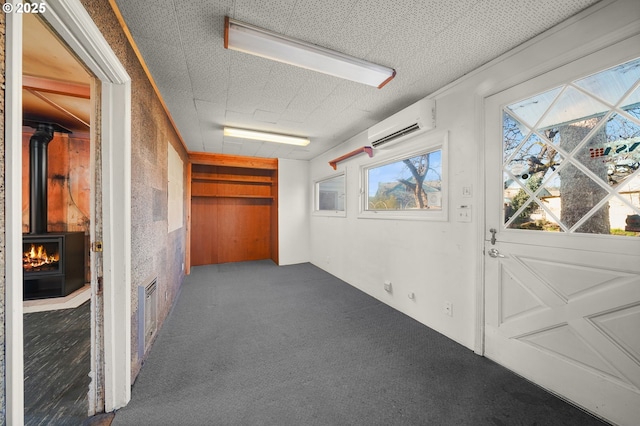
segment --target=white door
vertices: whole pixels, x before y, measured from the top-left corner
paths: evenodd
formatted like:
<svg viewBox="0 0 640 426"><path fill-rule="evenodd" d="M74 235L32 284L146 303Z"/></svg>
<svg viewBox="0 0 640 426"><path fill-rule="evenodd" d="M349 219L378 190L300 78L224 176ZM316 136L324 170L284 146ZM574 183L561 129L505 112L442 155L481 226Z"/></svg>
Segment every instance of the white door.
<svg viewBox="0 0 640 426"><path fill-rule="evenodd" d="M485 269L485 355L530 380L597 415L617 424L640 425L640 63L628 50L609 48L486 99L486 196Z"/></svg>

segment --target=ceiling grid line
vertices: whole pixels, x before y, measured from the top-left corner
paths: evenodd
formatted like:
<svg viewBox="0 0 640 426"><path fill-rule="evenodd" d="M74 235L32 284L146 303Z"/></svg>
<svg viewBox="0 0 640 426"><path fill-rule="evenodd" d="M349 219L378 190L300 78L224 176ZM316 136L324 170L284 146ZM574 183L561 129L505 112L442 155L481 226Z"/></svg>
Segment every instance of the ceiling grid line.
<svg viewBox="0 0 640 426"><path fill-rule="evenodd" d="M365 130L372 125L420 99L429 96L448 84L594 4L599 0L525 0L507 5L501 0L399 0L390 3L386 0L180 0L156 0L161 4L151 18L143 2L112 0L119 5L124 20L130 28L153 77L159 84L162 95L189 150L215 152L224 148L223 125L311 137L311 144L303 150L286 148L270 143L260 144L242 139L241 153L253 152L265 157L284 156L291 159L309 160ZM385 87L378 89L223 48L224 15L276 32L396 69L398 75Z"/></svg>

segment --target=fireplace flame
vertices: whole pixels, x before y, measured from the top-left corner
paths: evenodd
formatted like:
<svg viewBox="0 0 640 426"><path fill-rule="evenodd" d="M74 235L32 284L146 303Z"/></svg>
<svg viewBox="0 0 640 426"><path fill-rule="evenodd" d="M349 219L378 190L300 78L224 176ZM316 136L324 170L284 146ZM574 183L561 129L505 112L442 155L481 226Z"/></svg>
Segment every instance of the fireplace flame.
<svg viewBox="0 0 640 426"><path fill-rule="evenodd" d="M23 268L26 270L30 270L41 267L47 265L53 264L59 261L59 254L55 253L50 256L43 245L30 244L30 250L24 253L23 258Z"/></svg>

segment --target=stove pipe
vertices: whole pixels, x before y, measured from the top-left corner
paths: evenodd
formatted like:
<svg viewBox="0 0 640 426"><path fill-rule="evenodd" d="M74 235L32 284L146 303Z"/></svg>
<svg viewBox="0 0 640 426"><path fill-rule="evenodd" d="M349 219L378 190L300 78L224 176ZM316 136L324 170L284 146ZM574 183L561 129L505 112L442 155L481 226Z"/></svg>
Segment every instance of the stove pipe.
<svg viewBox="0 0 640 426"><path fill-rule="evenodd" d="M42 123L37 125L37 129L30 139L30 202L30 234L43 234L47 232L48 188L48 144L53 139L54 133L54 126L51 124Z"/></svg>

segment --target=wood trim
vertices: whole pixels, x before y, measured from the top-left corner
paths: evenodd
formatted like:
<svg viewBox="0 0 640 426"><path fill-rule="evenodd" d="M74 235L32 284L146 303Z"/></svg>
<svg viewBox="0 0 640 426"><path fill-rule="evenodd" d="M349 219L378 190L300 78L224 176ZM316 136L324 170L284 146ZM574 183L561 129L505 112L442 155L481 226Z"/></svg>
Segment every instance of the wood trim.
<svg viewBox="0 0 640 426"><path fill-rule="evenodd" d="M386 85L388 83L396 76L396 72L394 68L392 75L389 77L378 86L377 88L380 89Z"/></svg>
<svg viewBox="0 0 640 426"><path fill-rule="evenodd" d="M118 7L115 0L109 0L109 3L121 27L149 81L157 97L160 102L165 113L177 137L181 143L184 151L188 153L188 150L185 142L180 133L176 124L173 119L165 102L146 64L142 56Z"/></svg>
<svg viewBox="0 0 640 426"><path fill-rule="evenodd" d="M60 81L34 76L23 75L23 88L39 92L43 92L57 94L86 99L90 99L90 85Z"/></svg>
<svg viewBox="0 0 640 426"><path fill-rule="evenodd" d="M202 181L203 182L219 182L238 183L245 184L268 185L272 185L273 183L271 179L267 176L263 177L244 177L240 176L232 178L210 176L206 176L197 173L192 175L191 181L194 182Z"/></svg>
<svg viewBox="0 0 640 426"><path fill-rule="evenodd" d="M337 168L337 163L343 161L361 153L366 152L369 157L373 157L373 151L372 147L368 146L364 146L341 156L333 160L329 161L329 163L334 170L338 169Z"/></svg>
<svg viewBox="0 0 640 426"><path fill-rule="evenodd" d="M222 154L215 154L200 152L189 152L189 160L191 164L209 165L220 166L245 168L256 169L277 170L278 164L277 159L271 158L264 158Z"/></svg>
<svg viewBox="0 0 640 426"><path fill-rule="evenodd" d="M79 122L88 128L90 128L90 124L86 122L81 118L66 109L62 106L50 99L44 94L39 91L31 89L24 88L29 92L43 101L55 109L61 112L67 116Z"/></svg>
<svg viewBox="0 0 640 426"><path fill-rule="evenodd" d="M186 227L187 225L186 234L185 259L185 274L190 276L191 262L191 231L192 227L191 212L191 203L192 195L191 191L192 171L192 164L188 162L187 166L186 187Z"/></svg>
<svg viewBox="0 0 640 426"><path fill-rule="evenodd" d="M273 179L272 194L274 199L273 200L271 208L271 259L277 264L279 264L279 206L278 204L279 188L278 182L279 178L279 169L274 172Z"/></svg>

